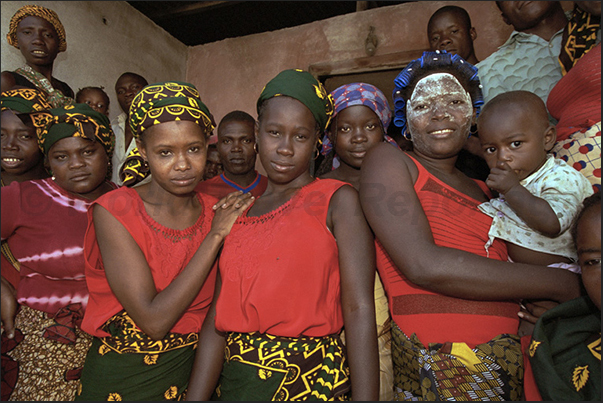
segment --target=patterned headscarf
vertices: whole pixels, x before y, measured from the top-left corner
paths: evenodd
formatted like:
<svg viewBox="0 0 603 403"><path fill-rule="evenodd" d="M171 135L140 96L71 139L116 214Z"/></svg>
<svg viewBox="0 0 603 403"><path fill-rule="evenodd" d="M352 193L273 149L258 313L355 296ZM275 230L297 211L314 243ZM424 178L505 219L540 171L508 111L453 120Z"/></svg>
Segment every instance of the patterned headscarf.
<svg viewBox="0 0 603 403"><path fill-rule="evenodd" d="M330 94L328 94L322 84L308 72L298 69L289 69L281 72L266 84L257 102L257 108L259 113L261 104L266 100L278 96L289 96L303 103L311 112L323 131L327 128L333 113L333 100Z"/></svg>
<svg viewBox="0 0 603 403"><path fill-rule="evenodd" d="M215 125L213 117L206 106L202 102L194 85L182 82L172 81L147 85L139 92L132 102L129 114L129 123L135 138L139 137L144 130L153 125L172 121L183 120L192 121L201 126L207 138L211 135ZM128 155L122 167L118 167L120 178L125 186L131 187L143 181L151 173L138 148L134 148Z"/></svg>
<svg viewBox="0 0 603 403"><path fill-rule="evenodd" d="M107 154L110 160L113 152L115 141L115 136L111 128L110 122L107 116L94 110L87 104L81 103L59 108L51 109L47 111L31 113L33 123L36 129L39 147L46 156L51 147L58 141L64 138L73 137L82 137L94 141L100 142Z"/></svg>
<svg viewBox="0 0 603 403"><path fill-rule="evenodd" d="M334 101L334 112L333 119L341 111L351 106L358 105L363 105L369 107L377 116L381 122L385 141L397 146L397 143L389 136L386 133L391 120L392 114L388 101L384 94L376 87L370 84L361 82L342 85L330 93ZM323 137L321 154L326 155L333 149L332 136L336 133L328 132Z"/></svg>
<svg viewBox="0 0 603 403"><path fill-rule="evenodd" d="M212 116L207 107L201 100L198 92L194 85L185 82L169 81L160 83L150 84L144 87L136 96L132 102L129 113L129 123L134 137L138 138L145 129L153 125L171 121L184 120L192 121L202 127L208 138L215 126Z"/></svg>
<svg viewBox="0 0 603 403"><path fill-rule="evenodd" d="M36 89L22 88L17 89L13 89L5 91L1 93L1 110L3 111L8 109L20 114L24 114L39 111L47 110L52 108L48 102L44 93Z"/></svg>
<svg viewBox="0 0 603 403"><path fill-rule="evenodd" d="M423 70L430 69L435 69L445 67L452 67L460 76L465 78L476 89L469 91L476 114L478 117L482 105L484 104L477 67L467 62L457 54L452 54L445 51L435 50L437 51L425 51L420 58L412 61L402 70L394 80L395 87L393 92L394 108L394 124L402 129L401 131L405 138L410 139L410 134L407 129L406 110L406 101L403 97L403 93L413 81Z"/></svg>
<svg viewBox="0 0 603 403"><path fill-rule="evenodd" d="M19 49L16 32L17 31L17 27L20 21L29 16L33 16L41 18L53 25L58 36L59 42L58 52L64 52L67 46L66 41L66 35L65 30L57 15L53 10L37 5L27 5L20 8L13 16L10 21L7 37L8 44L9 44Z"/></svg>

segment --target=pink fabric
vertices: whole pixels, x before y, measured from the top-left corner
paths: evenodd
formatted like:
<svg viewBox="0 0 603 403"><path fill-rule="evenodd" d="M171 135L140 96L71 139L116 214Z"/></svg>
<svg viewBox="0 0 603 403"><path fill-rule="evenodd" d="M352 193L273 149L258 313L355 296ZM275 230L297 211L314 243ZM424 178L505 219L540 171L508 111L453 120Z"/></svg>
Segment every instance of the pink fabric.
<svg viewBox="0 0 603 403"><path fill-rule="evenodd" d="M210 230L213 213L212 207L217 201L212 197L198 193L198 197L203 206L203 211L195 224L185 230L176 230L165 227L153 220L147 213L143 202L135 189L124 187L98 198L97 203L104 207L128 230L143 253L150 268L156 288L159 292L166 288L188 263ZM103 337L109 335L100 329L108 319L121 311L123 307L113 293L107 281L96 236L91 207L88 212L88 226L84 244L86 280L90 291L90 300L82 324L83 330L97 337ZM175 324L170 331L174 333L190 333L199 331L213 297L217 269L213 266L200 292L187 310Z"/></svg>
<svg viewBox="0 0 603 403"><path fill-rule="evenodd" d="M84 276L83 242L87 224L86 211L91 201L66 192L49 178L20 183L16 182L2 188L1 229L1 238L7 240L9 247L21 265L20 280L17 292L18 303L53 315L60 309L70 304L80 303L85 308L88 301L88 292Z"/></svg>
<svg viewBox="0 0 603 403"><path fill-rule="evenodd" d="M340 296L340 278L337 242L325 224L331 196L346 183L330 179L317 179L301 189L286 203L274 211L258 217L242 216L235 224L225 242L219 261L222 286L216 308L216 328L222 331L231 331L247 333L257 331L279 336L292 337L306 336L321 337L339 332L344 324Z"/></svg>

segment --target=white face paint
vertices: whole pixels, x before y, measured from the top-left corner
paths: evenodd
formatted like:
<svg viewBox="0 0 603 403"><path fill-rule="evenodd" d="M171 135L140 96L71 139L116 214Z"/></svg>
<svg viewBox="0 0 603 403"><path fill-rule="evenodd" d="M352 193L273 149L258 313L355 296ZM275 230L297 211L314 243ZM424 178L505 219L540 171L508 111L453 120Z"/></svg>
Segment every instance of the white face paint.
<svg viewBox="0 0 603 403"><path fill-rule="evenodd" d="M453 75L446 73L434 73L421 79L416 85L407 106L407 121L412 136L419 135L426 129L432 119L446 120L452 124L450 129L459 128L463 131L467 128L467 136L470 127L473 109L470 95Z"/></svg>

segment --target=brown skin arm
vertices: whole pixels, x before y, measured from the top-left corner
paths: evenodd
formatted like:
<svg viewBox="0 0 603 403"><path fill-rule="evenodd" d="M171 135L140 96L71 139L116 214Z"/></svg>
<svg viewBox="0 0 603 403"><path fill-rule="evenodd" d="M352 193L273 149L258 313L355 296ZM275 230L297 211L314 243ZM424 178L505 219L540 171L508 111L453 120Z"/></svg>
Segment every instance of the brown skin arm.
<svg viewBox="0 0 603 403"><path fill-rule="evenodd" d="M14 321L19 305L16 299L16 291L12 285L2 276L1 285L1 313L2 327L8 338L11 339L14 337Z"/></svg>
<svg viewBox="0 0 603 403"><path fill-rule="evenodd" d="M341 295L346 336L347 356L349 361L352 390L352 401L377 401L379 397L379 366L374 299L375 255L373 235L363 215L356 190L350 186L344 186L333 194L329 208L328 225L337 240L341 279Z"/></svg>
<svg viewBox="0 0 603 403"><path fill-rule="evenodd" d="M1 92L7 91L8 90L12 88L16 85L16 82L12 74L8 71L3 71L0 75L0 82Z"/></svg>
<svg viewBox="0 0 603 403"><path fill-rule="evenodd" d="M193 366L189 381L186 398L187 401L209 401L216 387L221 374L224 361L225 339L225 335L215 329L215 316L216 312L215 305L218 299L221 287L221 279L218 272L213 302L206 316L201 330L199 334L199 341Z"/></svg>
<svg viewBox="0 0 603 403"><path fill-rule="evenodd" d="M492 168L486 182L488 187L495 190L504 196L507 203L520 218L532 229L539 232L548 237L556 237L562 229L559 220L547 201L532 194L520 184L519 178L506 162L499 161L496 167Z"/></svg>
<svg viewBox="0 0 603 403"><path fill-rule="evenodd" d="M414 189L414 181L411 174L414 164L402 151L379 144L370 150L364 160L361 172L360 199L365 215L375 234L404 276L413 283L429 290L453 297L478 300L548 299L562 302L578 297L580 293L578 276L566 270L526 264L502 262L455 249L435 245L427 219Z"/></svg>
<svg viewBox="0 0 603 403"><path fill-rule="evenodd" d="M140 329L154 340L161 340L169 331L196 297L213 265L218 252L237 217L250 205L253 200L247 196L238 209L231 205L226 208L218 208L212 222L212 228L188 264L167 288L157 293L151 272L143 253L127 230L113 215L100 205L94 207L93 216L97 238L108 282L116 297ZM224 203L225 198L218 203Z"/></svg>

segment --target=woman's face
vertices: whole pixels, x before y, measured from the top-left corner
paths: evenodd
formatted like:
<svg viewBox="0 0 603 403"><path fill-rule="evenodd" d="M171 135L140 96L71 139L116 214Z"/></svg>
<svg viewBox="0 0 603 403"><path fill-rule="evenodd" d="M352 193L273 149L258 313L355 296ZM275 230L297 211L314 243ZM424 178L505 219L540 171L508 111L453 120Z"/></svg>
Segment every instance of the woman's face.
<svg viewBox="0 0 603 403"><path fill-rule="evenodd" d="M60 140L51 146L48 152L48 163L53 175L56 184L67 191L89 199L95 199L100 195L99 190L105 180L108 168L108 157L104 149L100 143L96 141L92 141L82 137L68 137Z"/></svg>
<svg viewBox="0 0 603 403"><path fill-rule="evenodd" d="M59 43L59 38L53 25L45 19L34 16L29 16L22 19L17 26L16 37L19 48L25 59L28 65L45 66L52 65L58 53Z"/></svg>
<svg viewBox="0 0 603 403"><path fill-rule="evenodd" d="M435 73L421 79L416 85L406 108L408 127L410 131L415 152L436 158L445 158L457 155L462 148L468 137L472 121L473 113L471 98L456 78L449 73Z"/></svg>
<svg viewBox="0 0 603 403"><path fill-rule="evenodd" d="M10 110L6 110L1 113L1 164L2 170L12 175L21 175L37 167L43 163L43 155L38 146L37 139L34 127L26 124Z"/></svg>
<svg viewBox="0 0 603 403"><path fill-rule="evenodd" d="M381 121L374 111L368 107L363 105L354 105L344 109L338 113L333 123L333 140L335 152L342 162L354 168L359 169L364 158L368 150L383 140L383 133Z"/></svg>
<svg viewBox="0 0 603 403"><path fill-rule="evenodd" d="M152 181L168 192L175 195L183 195L190 194L202 179L206 163L207 144L205 134L199 125L190 121L172 121L153 125L146 129L142 135L142 140L137 140L137 144L142 155L148 163L152 176Z"/></svg>
<svg viewBox="0 0 603 403"><path fill-rule="evenodd" d="M316 121L310 110L298 100L283 96L271 98L266 105L259 124L257 138L259 157L269 179L274 182L283 184L292 182L298 179L303 180L309 177L309 166L317 142Z"/></svg>

